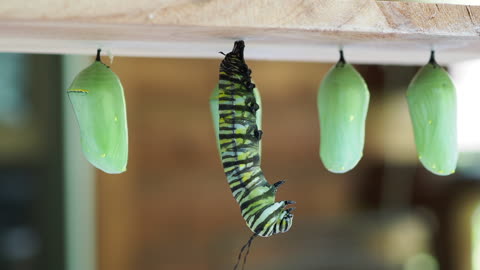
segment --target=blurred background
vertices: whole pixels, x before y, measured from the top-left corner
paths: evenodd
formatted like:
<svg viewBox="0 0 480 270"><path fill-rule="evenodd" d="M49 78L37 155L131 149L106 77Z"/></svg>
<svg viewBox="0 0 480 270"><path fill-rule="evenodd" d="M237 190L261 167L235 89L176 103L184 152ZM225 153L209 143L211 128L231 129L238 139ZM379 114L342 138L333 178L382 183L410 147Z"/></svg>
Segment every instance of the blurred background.
<svg viewBox="0 0 480 270"><path fill-rule="evenodd" d="M127 105L130 150L128 172L118 175L106 175L88 164L81 153L77 123L64 91L75 75L93 61L93 57L38 55L0 54L0 209L0 270L58 269L79 270L232 269L240 248L251 235L229 190L216 149L208 99L218 79L219 59L166 59L115 57L111 66L123 82ZM474 73L480 65L477 61L448 67L458 87L459 143L462 152L456 174L447 177L435 176L424 169L417 160L405 94L408 84L419 67L356 65L370 87L371 99L367 121L366 143L363 159L353 171L345 174L333 174L326 171L319 158L319 127L316 104L317 86L333 63L314 63L247 61L262 95L263 115L262 167L270 183L283 179L288 180L277 195L277 200L297 200L294 225L288 233L254 240L246 269L356 270L363 269L433 270L480 270L480 142L478 81Z"/></svg>

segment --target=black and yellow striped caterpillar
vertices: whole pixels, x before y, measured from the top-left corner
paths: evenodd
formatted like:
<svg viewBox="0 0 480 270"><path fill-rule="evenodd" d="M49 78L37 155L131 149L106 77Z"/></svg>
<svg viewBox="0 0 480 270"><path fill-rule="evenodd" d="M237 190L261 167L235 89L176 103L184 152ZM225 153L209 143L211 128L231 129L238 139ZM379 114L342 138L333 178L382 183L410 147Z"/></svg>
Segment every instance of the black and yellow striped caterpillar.
<svg viewBox="0 0 480 270"><path fill-rule="evenodd" d="M251 81L251 71L245 63L243 53L245 45L241 40L235 42L233 50L226 55L220 66L218 101L218 110L219 114L218 123L218 134L221 157L224 169L229 185L234 197L240 206L242 215L248 227L254 232L254 236L268 237L275 234L287 232L292 227L293 217L291 213L295 208L284 209L295 201L283 201L275 202L275 195L278 187L286 181L279 181L272 185L267 182L260 167L259 142L263 132L257 128L256 113L259 108L253 90L255 86Z"/></svg>

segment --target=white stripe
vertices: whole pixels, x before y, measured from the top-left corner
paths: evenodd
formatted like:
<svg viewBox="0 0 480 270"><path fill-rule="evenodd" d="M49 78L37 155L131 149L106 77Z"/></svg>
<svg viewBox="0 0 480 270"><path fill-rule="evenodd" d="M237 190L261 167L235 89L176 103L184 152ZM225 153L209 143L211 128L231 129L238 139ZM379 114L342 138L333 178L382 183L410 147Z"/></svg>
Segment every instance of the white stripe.
<svg viewBox="0 0 480 270"><path fill-rule="evenodd" d="M277 202L278 203L271 204L273 205L269 207L264 210L260 216L253 225L252 229L253 228L254 229L261 223L270 215L280 208L283 207L282 204Z"/></svg>

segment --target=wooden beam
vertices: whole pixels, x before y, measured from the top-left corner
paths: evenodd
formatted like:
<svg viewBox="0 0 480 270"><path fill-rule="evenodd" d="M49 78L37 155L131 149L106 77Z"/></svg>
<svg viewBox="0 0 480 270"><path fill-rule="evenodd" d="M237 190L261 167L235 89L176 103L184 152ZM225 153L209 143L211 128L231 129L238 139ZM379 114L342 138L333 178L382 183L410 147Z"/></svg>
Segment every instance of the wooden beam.
<svg viewBox="0 0 480 270"><path fill-rule="evenodd" d="M254 2L238 0L227 1L217 0L196 1L192 0L154 0L111 0L103 2L83 0L68 2L61 0L19 0L0 6L0 51L9 52L80 54L93 54L97 47L109 48L114 55L176 57L220 57L217 51L230 49L233 40L245 39L247 43L247 57L255 59L317 61L336 61L338 46L344 46L348 57L352 62L371 63L424 63L428 57L428 49L437 48L440 63L449 63L480 57L480 7L455 5L394 2L379 2L368 0L258 0Z"/></svg>
<svg viewBox="0 0 480 270"><path fill-rule="evenodd" d="M394 1L407 2L426 3L449 4L462 5L480 5L480 2L477 0L376 0L379 1Z"/></svg>

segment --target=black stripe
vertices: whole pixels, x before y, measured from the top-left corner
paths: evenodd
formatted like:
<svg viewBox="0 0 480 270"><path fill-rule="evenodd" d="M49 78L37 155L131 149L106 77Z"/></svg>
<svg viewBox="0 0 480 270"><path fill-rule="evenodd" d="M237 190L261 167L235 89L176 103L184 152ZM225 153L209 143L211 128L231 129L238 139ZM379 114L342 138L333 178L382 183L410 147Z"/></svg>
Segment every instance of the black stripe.
<svg viewBox="0 0 480 270"><path fill-rule="evenodd" d="M266 181L264 177L263 172L259 171L261 172L256 173L246 180L246 182L250 182L252 180L256 178L259 178L262 185L263 186L270 186ZM229 184L232 185L232 184L242 180L243 176L246 172L245 172L238 175L230 175L229 180L233 177L234 177L238 178L232 181L229 181ZM232 191L232 192L238 189L238 185L232 188L231 186ZM252 171L254 167L250 167L246 169L249 171Z"/></svg>
<svg viewBox="0 0 480 270"><path fill-rule="evenodd" d="M268 182L266 186L265 183L263 181L267 182L264 179L260 178L258 179L260 179L257 184L251 187L246 191L250 191L257 187L264 187L268 186ZM245 196L240 197L238 201L240 201L239 202L243 200L247 197L249 196L249 194L245 194ZM270 190L268 190L263 194L267 194L269 196L274 196L274 194L271 194ZM249 181L253 181L253 179Z"/></svg>
<svg viewBox="0 0 480 270"><path fill-rule="evenodd" d="M226 152L221 154L223 159L233 158L237 158L237 153L229 154L227 156ZM256 155L253 153L248 152L244 154L247 156L245 157L250 158L254 158Z"/></svg>
<svg viewBox="0 0 480 270"><path fill-rule="evenodd" d="M253 155L258 155L257 149L258 147L258 142L256 138L251 136L246 137L247 140L250 140L250 142L245 142L240 145L242 146L236 146L236 140L235 138L231 138L221 139L223 140L227 140L226 142L222 142L220 145L221 148L225 148L226 152L233 152L238 153L251 152L255 154Z"/></svg>
<svg viewBox="0 0 480 270"><path fill-rule="evenodd" d="M219 106L219 110L233 110L243 112L247 111L248 113L250 108L244 105L236 105L224 104L220 104Z"/></svg>
<svg viewBox="0 0 480 270"><path fill-rule="evenodd" d="M256 122L254 117L252 117L253 114L249 111L223 111L219 113L220 118L226 119L236 117L238 121L239 120L250 121L252 124ZM250 116L246 116L245 113L249 113L251 114Z"/></svg>
<svg viewBox="0 0 480 270"><path fill-rule="evenodd" d="M222 149L223 148L225 148L226 151L224 152L232 152L239 153L250 152L255 153L251 155L256 155L259 153L253 150L257 148L258 143L255 142L251 143L243 143L241 147L235 147L236 139L223 139L228 141L221 144Z"/></svg>
<svg viewBox="0 0 480 270"><path fill-rule="evenodd" d="M238 170L234 173L236 174L232 174L229 176L233 177L240 176L245 173L251 170L253 170L257 169L255 165L254 167L251 167L245 168L241 170Z"/></svg>
<svg viewBox="0 0 480 270"><path fill-rule="evenodd" d="M235 98L223 96L224 97L220 97L219 100L220 101L235 101Z"/></svg>
<svg viewBox="0 0 480 270"><path fill-rule="evenodd" d="M257 227L257 228L261 228L254 231L258 232L256 231L261 232L266 225L267 222L275 216L282 212L283 210L284 209L280 208L279 209L275 211L262 221Z"/></svg>
<svg viewBox="0 0 480 270"><path fill-rule="evenodd" d="M251 137L254 138L254 137L247 134L236 133L232 134L226 134L220 133L219 136L220 139L239 139L239 138L243 139L247 139L247 137Z"/></svg>
<svg viewBox="0 0 480 270"><path fill-rule="evenodd" d="M232 167L235 166L243 164L247 164L253 162L254 164L257 159L258 161L258 157L253 157L253 158L242 160L233 161L229 162L223 162L224 168Z"/></svg>
<svg viewBox="0 0 480 270"><path fill-rule="evenodd" d="M260 178L254 179L256 178L248 178L247 180L243 181L241 177L240 178L231 182L229 182L230 188L232 191L233 192L239 189L244 188L247 190L247 193L243 196L238 199L238 201L241 201L242 200L249 195L250 191L257 187L264 187L264 185L262 185L262 179ZM246 187L252 183L255 179L257 182L258 183L248 188ZM236 185L232 187L233 183L234 185L236 183L240 183Z"/></svg>
<svg viewBox="0 0 480 270"><path fill-rule="evenodd" d="M219 131L223 131L221 130L226 131L233 131L237 129L233 127L221 127L220 126Z"/></svg>
<svg viewBox="0 0 480 270"><path fill-rule="evenodd" d="M243 210L247 208L248 208L249 205L259 200L265 199L266 198L272 195L268 194L268 190L267 192L264 192L264 193L257 196L240 204L240 208Z"/></svg>
<svg viewBox="0 0 480 270"><path fill-rule="evenodd" d="M250 205L242 209L243 208L241 208L243 215L243 216L247 216L251 215L255 216L255 220L259 220L258 219L263 212L270 206L272 205L270 204L262 204L264 205L259 205L255 207L250 208L249 210L244 213L243 214L243 210L248 208ZM261 207L257 209L256 208L256 207Z"/></svg>
<svg viewBox="0 0 480 270"><path fill-rule="evenodd" d="M267 209L270 205L271 204L266 204L266 205L257 210L251 215L249 219L253 217L254 219L255 220L252 223L253 226L253 223L255 223L255 221L260 217L261 213Z"/></svg>
<svg viewBox="0 0 480 270"><path fill-rule="evenodd" d="M268 227L264 227L262 231L261 230L260 235L262 235L269 236L273 234L273 231L275 231L276 224L273 224Z"/></svg>
<svg viewBox="0 0 480 270"><path fill-rule="evenodd" d="M269 183L265 184L266 180L265 180L262 172L260 170L260 172L255 174L248 179L247 180L248 183L254 179L258 177L259 179L260 177L260 181L259 181L262 186L268 186L268 184ZM230 185L234 183L235 183L240 180L241 182L242 176L243 174L238 176L238 179L237 179L233 181L229 182ZM239 185L236 186L232 188L231 186L232 193L238 189ZM253 168L247 168L250 170ZM242 183L244 183L243 181Z"/></svg>
<svg viewBox="0 0 480 270"><path fill-rule="evenodd" d="M226 124L229 124L233 126L234 124L251 125L255 122L254 121L248 120L244 118L230 117L229 118L225 118L223 119Z"/></svg>

